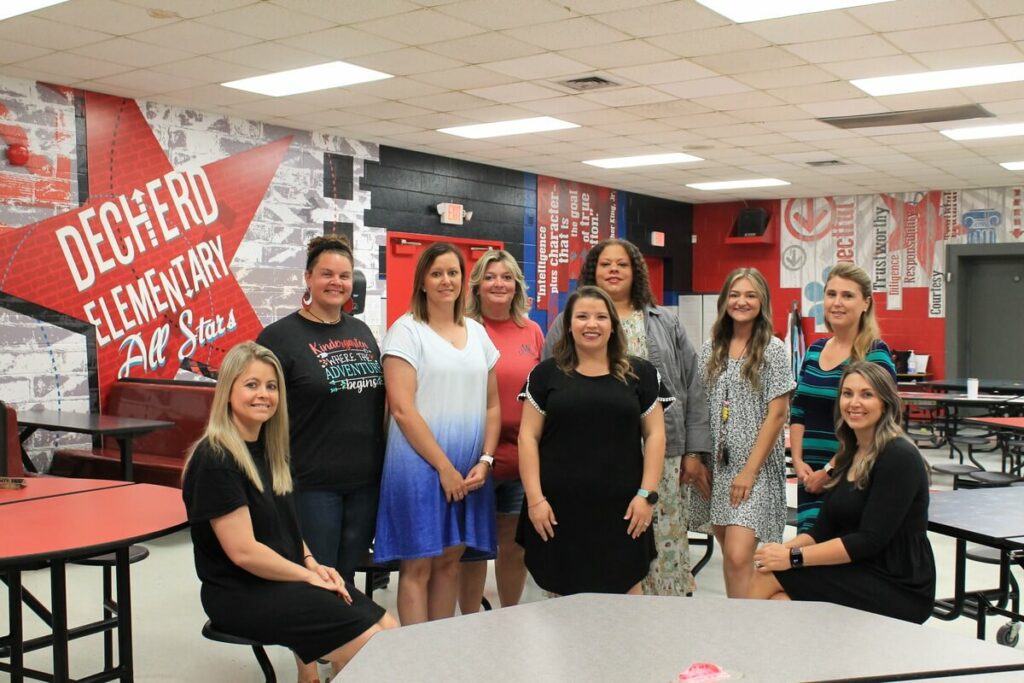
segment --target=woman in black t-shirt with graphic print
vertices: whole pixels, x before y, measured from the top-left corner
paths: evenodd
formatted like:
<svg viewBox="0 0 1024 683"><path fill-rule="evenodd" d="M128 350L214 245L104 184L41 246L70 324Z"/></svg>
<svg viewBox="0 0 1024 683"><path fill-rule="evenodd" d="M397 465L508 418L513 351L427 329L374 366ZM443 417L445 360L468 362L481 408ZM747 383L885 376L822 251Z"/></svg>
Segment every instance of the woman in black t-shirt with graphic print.
<svg viewBox="0 0 1024 683"><path fill-rule="evenodd" d="M304 279L307 288L300 309L265 328L256 341L272 350L280 360L289 397L291 464L296 490L296 505L304 537L317 561L337 567L342 576L350 582L373 540L384 451L385 396L379 346L366 324L341 310L352 295L354 259L348 240L336 235L325 235L309 241Z"/></svg>

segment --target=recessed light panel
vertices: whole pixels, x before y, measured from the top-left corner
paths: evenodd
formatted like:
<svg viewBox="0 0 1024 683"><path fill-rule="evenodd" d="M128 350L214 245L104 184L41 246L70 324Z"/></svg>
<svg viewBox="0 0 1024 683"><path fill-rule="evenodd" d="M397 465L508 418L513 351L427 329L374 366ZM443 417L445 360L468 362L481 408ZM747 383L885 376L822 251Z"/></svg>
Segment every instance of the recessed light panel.
<svg viewBox="0 0 1024 683"><path fill-rule="evenodd" d="M723 190L766 187L781 186L789 185L790 183L781 179L771 178L757 178L750 179L727 181L705 182L688 184L685 186L695 189L711 191L716 190Z"/></svg>
<svg viewBox="0 0 1024 683"><path fill-rule="evenodd" d="M879 96L941 90L984 85L1014 82L1024 80L1024 62L925 72L851 80L850 83L873 96Z"/></svg>
<svg viewBox="0 0 1024 683"><path fill-rule="evenodd" d="M0 4L0 21L16 16L33 12L37 10L66 2L68 0L9 0Z"/></svg>
<svg viewBox="0 0 1024 683"><path fill-rule="evenodd" d="M603 168L611 169L670 164L703 161L703 158L683 153L667 153L659 154L589 160L581 162L586 164Z"/></svg>
<svg viewBox="0 0 1024 683"><path fill-rule="evenodd" d="M1005 162L999 164L1007 170L1016 171L1024 170L1024 161L1015 161L1011 162Z"/></svg>
<svg viewBox="0 0 1024 683"><path fill-rule="evenodd" d="M955 140L974 140L1018 136L1024 135L1024 123L1009 124L950 129L939 131L948 138Z"/></svg>
<svg viewBox="0 0 1024 683"><path fill-rule="evenodd" d="M576 124L552 117L533 117L530 118L454 127L438 129L439 132L462 137L476 139L506 136L566 129L580 127Z"/></svg>
<svg viewBox="0 0 1024 683"><path fill-rule="evenodd" d="M742 23L846 8L888 2L893 0L696 0L701 4L737 23Z"/></svg>
<svg viewBox="0 0 1024 683"><path fill-rule="evenodd" d="M284 96L346 86L390 78L393 75L339 61L284 71L223 83L223 86L275 97Z"/></svg>

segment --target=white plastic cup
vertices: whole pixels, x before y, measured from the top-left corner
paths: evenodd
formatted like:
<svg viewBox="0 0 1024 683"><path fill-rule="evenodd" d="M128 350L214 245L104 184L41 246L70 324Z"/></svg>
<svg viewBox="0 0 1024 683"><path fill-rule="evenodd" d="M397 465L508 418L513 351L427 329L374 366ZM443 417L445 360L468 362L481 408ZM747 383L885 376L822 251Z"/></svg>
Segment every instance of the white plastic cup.
<svg viewBox="0 0 1024 683"><path fill-rule="evenodd" d="M978 398L979 392L979 378L968 378L966 382L967 394L967 398L974 399Z"/></svg>

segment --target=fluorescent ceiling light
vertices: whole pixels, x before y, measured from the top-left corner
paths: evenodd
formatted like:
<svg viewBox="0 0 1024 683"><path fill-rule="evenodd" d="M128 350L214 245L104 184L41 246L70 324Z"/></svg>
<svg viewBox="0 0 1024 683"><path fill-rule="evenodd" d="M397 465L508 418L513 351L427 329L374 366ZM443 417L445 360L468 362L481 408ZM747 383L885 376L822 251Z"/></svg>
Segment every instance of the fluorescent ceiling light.
<svg viewBox="0 0 1024 683"><path fill-rule="evenodd" d="M462 137L476 139L559 130L579 127L579 125L556 118L544 116L513 120L453 127L438 129L439 132Z"/></svg>
<svg viewBox="0 0 1024 683"><path fill-rule="evenodd" d="M742 23L846 8L888 2L893 0L696 0L701 4L737 23Z"/></svg>
<svg viewBox="0 0 1024 683"><path fill-rule="evenodd" d="M781 179L771 178L756 178L752 179L726 181L706 182L687 184L686 186L692 188L702 190L720 190L782 186L789 185L790 183Z"/></svg>
<svg viewBox="0 0 1024 683"><path fill-rule="evenodd" d="M624 157L599 159L583 161L582 163L603 168L610 169L669 164L703 161L703 158L683 153L667 153Z"/></svg>
<svg viewBox="0 0 1024 683"><path fill-rule="evenodd" d="M68 0L21 0L19 1L11 1L0 3L0 21L16 16L66 2Z"/></svg>
<svg viewBox="0 0 1024 683"><path fill-rule="evenodd" d="M851 80L850 83L873 96L879 96L941 90L982 85L1006 83L1024 80L1024 62L925 72Z"/></svg>
<svg viewBox="0 0 1024 683"><path fill-rule="evenodd" d="M1000 163L1000 166L1008 170L1015 171L1024 170L1024 161L1015 161L1011 162L1006 162Z"/></svg>
<svg viewBox="0 0 1024 683"><path fill-rule="evenodd" d="M1019 136L1024 135L1024 123L983 126L941 130L940 132L947 137L954 140L973 140L1006 137Z"/></svg>
<svg viewBox="0 0 1024 683"><path fill-rule="evenodd" d="M327 89L391 78L392 75L340 61L326 63L222 83L226 87L277 97Z"/></svg>

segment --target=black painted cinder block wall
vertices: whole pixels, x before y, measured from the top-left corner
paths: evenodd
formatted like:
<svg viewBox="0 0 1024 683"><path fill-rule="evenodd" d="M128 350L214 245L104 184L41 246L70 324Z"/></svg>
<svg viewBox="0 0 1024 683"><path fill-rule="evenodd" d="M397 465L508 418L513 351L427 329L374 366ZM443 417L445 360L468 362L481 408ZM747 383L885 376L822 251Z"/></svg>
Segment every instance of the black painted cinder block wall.
<svg viewBox="0 0 1024 683"><path fill-rule="evenodd" d="M640 248L643 254L664 258L665 267L665 290L680 293L692 293L692 262L693 206L689 204L637 194L628 193L626 201L626 237ZM665 247L650 246L650 231L660 231L665 233Z"/></svg>
<svg viewBox="0 0 1024 683"><path fill-rule="evenodd" d="M529 202L536 203L535 195L523 188L526 175L522 172L396 148L380 146L380 163L366 162L360 188L371 192L372 208L364 212L365 225L401 232L411 232L460 238L502 240L507 250L522 263L523 259L524 212ZM459 226L441 224L435 206L443 202L461 203L474 214L472 220Z"/></svg>

